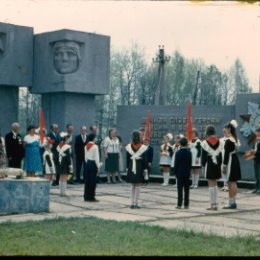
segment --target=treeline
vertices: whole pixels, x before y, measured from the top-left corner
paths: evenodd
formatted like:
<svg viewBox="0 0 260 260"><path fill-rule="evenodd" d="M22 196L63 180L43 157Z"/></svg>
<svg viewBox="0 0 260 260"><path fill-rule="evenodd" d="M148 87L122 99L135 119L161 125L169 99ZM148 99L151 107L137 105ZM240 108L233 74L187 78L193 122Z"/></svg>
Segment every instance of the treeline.
<svg viewBox="0 0 260 260"><path fill-rule="evenodd" d="M202 59L186 59L177 49L171 56L170 61L165 64L165 83L167 94L167 105L174 105L178 106L184 104L187 100L187 98L191 98L193 105L209 105L218 106L235 104L237 93L248 93L252 91L244 68L240 60L236 59L228 71L222 71L214 64L207 65ZM137 45L133 45L130 50L112 50L111 54L110 81L110 95L97 97L97 121L101 130L105 131L109 128L116 125L117 105L153 105L155 100L155 92L158 79L158 64L153 62L147 62L144 56L144 50Z"/></svg>
<svg viewBox="0 0 260 260"><path fill-rule="evenodd" d="M191 98L193 105L234 105L237 93L247 93L252 91L244 68L240 60L236 59L228 71L221 71L216 65L212 64L208 65L201 59L188 59L183 56L180 51L176 50L171 56L171 59L165 65L165 83L167 94L167 105L174 105L178 106L184 104L188 97ZM158 78L158 63L150 62L145 59L144 49L134 43L130 49L116 50L112 48L111 52L110 69L110 88L108 96L96 96L96 123L104 135L107 129L116 125L117 105L153 105L155 100L155 94ZM38 124L38 110L40 106L40 99L39 95L33 95L28 92L26 88L21 88L20 95L20 119L23 129L30 123Z"/></svg>

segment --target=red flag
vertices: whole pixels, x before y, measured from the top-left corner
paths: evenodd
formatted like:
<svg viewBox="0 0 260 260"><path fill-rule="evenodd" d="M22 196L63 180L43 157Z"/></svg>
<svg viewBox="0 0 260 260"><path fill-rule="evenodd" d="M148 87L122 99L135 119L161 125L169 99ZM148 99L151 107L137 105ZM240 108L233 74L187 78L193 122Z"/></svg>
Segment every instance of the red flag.
<svg viewBox="0 0 260 260"><path fill-rule="evenodd" d="M45 122L43 110L40 107L39 114L39 129L40 127L39 132L41 145L43 143L45 135L44 131L45 127Z"/></svg>
<svg viewBox="0 0 260 260"><path fill-rule="evenodd" d="M186 136L189 142L190 140L191 142L193 134L192 127L193 129L192 124L192 109L190 99L188 99L187 104L187 117L186 132Z"/></svg>
<svg viewBox="0 0 260 260"><path fill-rule="evenodd" d="M146 139L150 140L151 136L151 123L152 119L151 121L151 116L150 112L148 112L145 120L145 128L144 139Z"/></svg>

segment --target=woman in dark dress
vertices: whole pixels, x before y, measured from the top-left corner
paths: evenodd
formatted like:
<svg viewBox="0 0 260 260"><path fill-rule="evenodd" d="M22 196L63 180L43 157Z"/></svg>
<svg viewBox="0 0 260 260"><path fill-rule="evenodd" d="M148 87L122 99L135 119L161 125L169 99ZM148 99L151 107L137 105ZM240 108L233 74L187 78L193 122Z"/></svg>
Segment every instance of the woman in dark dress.
<svg viewBox="0 0 260 260"><path fill-rule="evenodd" d="M227 206L223 207L225 209L236 209L237 207L236 201L237 187L237 181L242 178L241 177L241 173L239 160L237 155L237 151L240 145L240 143L237 137L236 132L237 122L234 120L232 120L224 126L224 129L226 133L226 139L224 147L224 156L223 161L222 174L227 177L226 178L228 183L229 193L229 202Z"/></svg>
<svg viewBox="0 0 260 260"><path fill-rule="evenodd" d="M222 160L221 151L221 147L219 138L215 135L215 127L211 125L207 127L206 134L207 138L201 143L202 151L202 162L203 172L205 173L205 177L208 181L209 191L210 197L211 207L206 210L217 210L217 197L218 193L217 180L221 178L221 166Z"/></svg>
<svg viewBox="0 0 260 260"><path fill-rule="evenodd" d="M148 174L148 166L146 158L146 154L147 146L141 143L140 132L136 130L132 132L132 142L127 145L126 148L126 159L127 173L126 182L130 183L132 184L131 189L131 204L130 208L133 209L139 209L138 202L139 197L140 193L140 186L144 179L144 175Z"/></svg>

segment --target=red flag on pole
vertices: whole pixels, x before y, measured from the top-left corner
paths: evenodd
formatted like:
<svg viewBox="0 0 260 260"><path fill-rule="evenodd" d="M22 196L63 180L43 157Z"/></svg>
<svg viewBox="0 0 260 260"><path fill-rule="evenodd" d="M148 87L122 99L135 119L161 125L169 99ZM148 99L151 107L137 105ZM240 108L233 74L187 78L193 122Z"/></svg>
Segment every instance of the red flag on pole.
<svg viewBox="0 0 260 260"><path fill-rule="evenodd" d="M45 134L44 132L45 126L45 122L43 110L40 107L39 114L39 129L40 127L39 132L41 145L44 141Z"/></svg>
<svg viewBox="0 0 260 260"><path fill-rule="evenodd" d="M188 99L187 104L187 117L186 132L186 136L189 142L190 140L191 142L193 134L192 127L193 129L192 124L192 109L190 99Z"/></svg>
<svg viewBox="0 0 260 260"><path fill-rule="evenodd" d="M145 120L145 128L144 139L146 139L150 140L151 136L151 120L152 122L151 118L151 114L152 113L148 112Z"/></svg>

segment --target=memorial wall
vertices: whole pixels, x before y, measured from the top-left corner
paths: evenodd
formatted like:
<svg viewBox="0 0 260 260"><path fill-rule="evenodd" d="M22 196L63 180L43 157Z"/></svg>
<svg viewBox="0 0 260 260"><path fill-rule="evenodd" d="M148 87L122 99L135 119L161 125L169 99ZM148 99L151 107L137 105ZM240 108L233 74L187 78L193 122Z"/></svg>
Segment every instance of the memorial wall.
<svg viewBox="0 0 260 260"><path fill-rule="evenodd" d="M246 150L252 149L253 143L248 143L252 138L252 134L256 127L260 126L260 111L259 107L260 103L260 93L253 93L249 94L239 94L235 105L231 106L192 106L192 119L193 125L198 131L201 138L205 138L205 129L210 123L216 127L217 135L222 138L223 134L222 129L226 123L233 119L237 120L238 124L237 132L241 145L239 151L239 157L241 164L243 180L253 180L254 176L253 161L245 161L242 157ZM160 147L164 135L170 132L174 135L179 134L185 134L186 130L186 106L182 106L178 107L174 106L119 106L118 108L117 127L125 145L130 141L132 130L144 127L145 119L147 112L151 112L152 124L151 144L154 148L154 160L152 170L152 174L161 175L159 167Z"/></svg>

